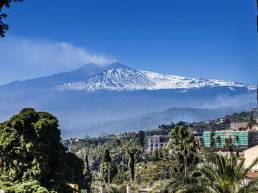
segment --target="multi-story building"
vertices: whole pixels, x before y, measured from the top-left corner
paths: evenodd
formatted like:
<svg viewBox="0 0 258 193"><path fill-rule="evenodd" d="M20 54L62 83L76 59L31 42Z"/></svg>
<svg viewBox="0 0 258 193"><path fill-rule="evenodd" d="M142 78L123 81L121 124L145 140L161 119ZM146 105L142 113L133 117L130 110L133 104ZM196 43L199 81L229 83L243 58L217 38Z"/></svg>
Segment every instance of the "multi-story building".
<svg viewBox="0 0 258 193"><path fill-rule="evenodd" d="M157 149L159 150L165 147L166 147L170 137L166 135L155 135L153 136L149 136L148 139L148 150L147 148L148 153L149 153Z"/></svg>
<svg viewBox="0 0 258 193"><path fill-rule="evenodd" d="M233 130L221 130L219 131L205 131L203 132L203 136L202 138L204 147L209 148L224 148L225 146L226 139L231 139L233 144L235 148L241 149L245 149L249 147L251 147L258 144L258 131L256 130L246 130L240 131L242 130L237 131Z"/></svg>
<svg viewBox="0 0 258 193"><path fill-rule="evenodd" d="M231 122L230 124L230 128L233 130L247 130L249 125L248 126L248 122Z"/></svg>

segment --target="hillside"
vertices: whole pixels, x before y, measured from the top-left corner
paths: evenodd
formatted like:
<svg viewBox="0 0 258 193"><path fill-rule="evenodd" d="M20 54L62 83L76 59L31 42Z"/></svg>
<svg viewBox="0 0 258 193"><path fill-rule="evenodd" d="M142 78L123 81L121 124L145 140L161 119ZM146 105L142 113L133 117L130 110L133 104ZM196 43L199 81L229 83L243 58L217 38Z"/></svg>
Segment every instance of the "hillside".
<svg viewBox="0 0 258 193"><path fill-rule="evenodd" d="M219 117L223 117L228 114L234 112L232 108L226 109L227 108L221 109L211 109L203 108L205 109L191 108L170 108L160 112L150 113L133 117L128 119L107 122L103 123L86 125L81 129L76 130L78 136L92 135L93 132L95 136L102 135L100 136L111 134L117 134L125 132L136 132L140 130L146 130L144 131L155 129L159 125L169 124L172 122L176 123L181 121L188 122L198 122L211 120L215 119ZM75 134L75 131L72 132Z"/></svg>

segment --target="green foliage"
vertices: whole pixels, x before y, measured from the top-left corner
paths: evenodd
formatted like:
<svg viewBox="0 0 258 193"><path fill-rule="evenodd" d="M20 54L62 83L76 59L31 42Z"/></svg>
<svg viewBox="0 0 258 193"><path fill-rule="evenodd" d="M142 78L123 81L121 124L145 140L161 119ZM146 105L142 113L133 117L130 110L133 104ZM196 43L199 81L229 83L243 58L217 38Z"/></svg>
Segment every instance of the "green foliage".
<svg viewBox="0 0 258 193"><path fill-rule="evenodd" d="M137 133L137 137L139 141L140 146L143 148L144 148L145 144L145 132L144 131L140 131Z"/></svg>
<svg viewBox="0 0 258 193"><path fill-rule="evenodd" d="M74 143L68 148L82 157L84 155L85 149L89 150L89 154L90 168L93 174L92 193L99 192L99 185L106 181L107 192L117 192L122 193L126 191L126 186L128 182L132 181L132 192L138 192L138 188L148 188L154 192L167 193L207 193L211 190L210 186L211 182L200 169L198 166L212 162L216 159L216 155L212 152L208 152L204 149L199 149L194 139L193 130L200 132L197 128L212 129L216 128L220 129L229 126L230 121L237 120L239 116L248 121L252 114L252 112L231 115L223 119L217 119L212 121L206 122L190 123L180 122L176 124L164 125L155 130L135 133L131 132L118 135L112 135L95 138L88 138ZM153 152L150 155L143 151L143 148L146 136L164 134L168 134L171 130L171 138L169 142L168 148L164 148ZM257 189L250 189L257 186L258 180L254 180L246 186L242 186L238 193L255 193ZM110 184L108 183L108 170L111 177ZM214 138L214 142L220 142L221 138ZM112 171L112 166L115 166L116 172ZM225 171L230 175L230 169ZM99 179L97 174L102 174ZM221 193L225 193L224 189ZM226 192L229 193L236 193L234 192Z"/></svg>
<svg viewBox="0 0 258 193"><path fill-rule="evenodd" d="M84 188L84 187L86 188L88 193L90 193L91 190L92 176L89 165L88 153L89 152L85 153L84 159L84 163L83 178L84 176L83 182L84 182L82 187Z"/></svg>
<svg viewBox="0 0 258 193"><path fill-rule="evenodd" d="M37 181L37 183L49 189L62 190L66 182L78 182L82 177L83 165L83 161L78 158L72 153L66 153L61 141L60 135L60 131L58 128L58 120L51 114L44 112L35 112L34 109L27 108L22 110L20 113L14 116L9 120L0 125L0 158L1 162L0 173L0 182L9 182L21 187L27 187L26 183Z"/></svg>
<svg viewBox="0 0 258 193"><path fill-rule="evenodd" d="M161 180L169 179L173 174L173 170L172 169L174 165L173 164L173 163L169 157L167 157L162 160L156 161L149 161L146 163L138 163L136 168L137 170L136 182L140 184L145 184L149 186L153 184L153 182Z"/></svg>
<svg viewBox="0 0 258 193"><path fill-rule="evenodd" d="M100 179L106 183L110 184L117 173L117 168L112 161L109 150L107 149L105 149L104 154L102 160L102 162L100 166Z"/></svg>
<svg viewBox="0 0 258 193"><path fill-rule="evenodd" d="M197 150L197 148L192 131L188 126L178 126L172 130L171 135L169 146L174 155L175 160L175 164L177 168L177 172L181 173L180 172L184 171L184 176L186 177L188 172L188 168L190 167L198 161Z"/></svg>
<svg viewBox="0 0 258 193"><path fill-rule="evenodd" d="M225 141L224 148L228 151L232 153L234 148L234 139L231 138L233 137L228 137L230 138L226 138Z"/></svg>
<svg viewBox="0 0 258 193"><path fill-rule="evenodd" d="M128 163L128 167L130 171L131 181L134 181L135 179L135 156L138 151L139 153L139 149L136 143L132 142L129 143L124 146L124 148L129 158Z"/></svg>
<svg viewBox="0 0 258 193"><path fill-rule="evenodd" d="M110 153L108 149L106 149L103 156L102 162L109 163L111 163L112 160L111 159Z"/></svg>
<svg viewBox="0 0 258 193"><path fill-rule="evenodd" d="M199 167L206 182L206 186L208 186L211 191L215 193L245 193L258 192L258 179L248 181L244 182L246 176L250 171L252 167L258 163L258 157L248 168L244 168L244 160L239 160L237 157L233 156L228 157L219 155L215 157L217 158L209 162L202 163Z"/></svg>
<svg viewBox="0 0 258 193"><path fill-rule="evenodd" d="M151 192L151 193L155 193L159 191L161 193L210 193L205 185L205 182L200 178L196 177L191 174L188 174L190 175L186 177L188 178L184 178L183 176L174 176L172 179L163 181L157 184L154 184L153 188Z"/></svg>
<svg viewBox="0 0 258 193"><path fill-rule="evenodd" d="M41 186L39 182L37 181L30 181L26 182L17 184L0 184L0 187L4 189L8 193L50 193L47 189ZM54 193L53 190L51 193Z"/></svg>

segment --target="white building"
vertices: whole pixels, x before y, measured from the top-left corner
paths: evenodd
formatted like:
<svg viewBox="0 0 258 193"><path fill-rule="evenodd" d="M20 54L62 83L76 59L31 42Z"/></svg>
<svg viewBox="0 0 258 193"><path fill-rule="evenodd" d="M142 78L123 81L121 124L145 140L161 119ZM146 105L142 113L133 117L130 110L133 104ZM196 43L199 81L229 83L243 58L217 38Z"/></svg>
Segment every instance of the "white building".
<svg viewBox="0 0 258 193"><path fill-rule="evenodd" d="M159 150L165 147L166 147L170 137L165 135L153 135L155 136L150 136L148 139L148 153L149 153L157 149Z"/></svg>
<svg viewBox="0 0 258 193"><path fill-rule="evenodd" d="M258 145L254 146L250 148L243 151L243 153L245 160L244 164L245 168L248 168L252 163L258 156ZM258 164L256 165L252 168L252 171L258 171Z"/></svg>

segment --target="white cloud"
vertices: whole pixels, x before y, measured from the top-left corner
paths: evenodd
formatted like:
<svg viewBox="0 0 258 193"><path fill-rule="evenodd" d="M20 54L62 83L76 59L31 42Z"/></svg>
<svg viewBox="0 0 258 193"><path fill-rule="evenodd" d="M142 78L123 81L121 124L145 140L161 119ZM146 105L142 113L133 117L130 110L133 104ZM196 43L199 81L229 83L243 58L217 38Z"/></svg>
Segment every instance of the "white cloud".
<svg viewBox="0 0 258 193"><path fill-rule="evenodd" d="M36 40L21 38L13 37L9 37L4 39L0 40L0 83L19 79L19 80L23 79L32 78L40 76L48 75L59 72L72 70L86 64L91 63L98 65L104 65L110 63L114 61L113 59L108 57L91 53L84 48L78 47L68 43L62 42L53 42L45 40Z"/></svg>
<svg viewBox="0 0 258 193"><path fill-rule="evenodd" d="M239 110L248 109L253 108L256 104L256 94L253 92L252 92L245 94L241 94L233 96L229 95L223 95L217 96L215 100L209 101L205 101L202 106L200 106L198 107L205 108L230 108L234 107Z"/></svg>

